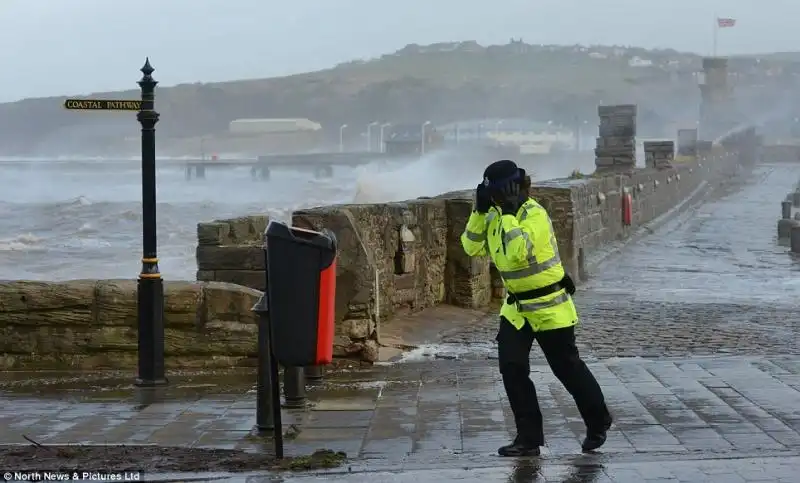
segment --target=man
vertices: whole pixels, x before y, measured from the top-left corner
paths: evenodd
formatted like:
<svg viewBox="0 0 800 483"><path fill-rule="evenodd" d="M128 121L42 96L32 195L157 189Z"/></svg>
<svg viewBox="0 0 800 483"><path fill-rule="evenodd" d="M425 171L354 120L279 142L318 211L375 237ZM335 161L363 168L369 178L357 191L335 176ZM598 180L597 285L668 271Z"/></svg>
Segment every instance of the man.
<svg viewBox="0 0 800 483"><path fill-rule="evenodd" d="M591 452L603 445L612 422L603 394L595 378L580 357L576 346L574 330L578 316L571 296L576 290L573 282L562 266L551 221L545 209L529 196L530 182L524 171L507 159L490 164L484 172L484 179L476 189L475 205L461 239L463 248L469 256L490 256L503 280L508 296L500 311L500 325L497 337L500 372L517 427L517 435L512 443L499 449L500 456L524 456L539 455L544 442L543 423L535 388L529 377L530 369L529 357L533 341L537 341L554 374L574 398L587 429L581 449Z"/></svg>

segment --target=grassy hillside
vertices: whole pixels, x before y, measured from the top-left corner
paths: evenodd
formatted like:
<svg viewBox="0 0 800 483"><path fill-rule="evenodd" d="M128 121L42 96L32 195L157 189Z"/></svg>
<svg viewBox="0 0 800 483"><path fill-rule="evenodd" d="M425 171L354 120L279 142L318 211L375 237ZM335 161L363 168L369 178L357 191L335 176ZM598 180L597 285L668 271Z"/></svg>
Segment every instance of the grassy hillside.
<svg viewBox="0 0 800 483"><path fill-rule="evenodd" d="M471 42L425 46L410 45L397 52L373 60L348 62L327 70L288 77L207 84L195 83L157 89L157 110L163 115L158 126L160 139L194 137L226 131L229 121L239 118L306 117L322 123L333 134L341 123L359 124L373 121L412 122L430 120L440 123L469 118L492 117L522 117L568 123L581 119L594 121L597 103L639 102L641 119L655 122L681 116L696 106L697 88L693 73L700 69L701 57L672 51L650 51L635 48L532 46L513 42L507 45L483 47ZM130 134L130 116L123 118L67 112L60 108L62 98L25 100L0 106L0 153L21 153L55 148L64 151ZM100 94L96 96L132 97L138 94L133 91Z"/></svg>

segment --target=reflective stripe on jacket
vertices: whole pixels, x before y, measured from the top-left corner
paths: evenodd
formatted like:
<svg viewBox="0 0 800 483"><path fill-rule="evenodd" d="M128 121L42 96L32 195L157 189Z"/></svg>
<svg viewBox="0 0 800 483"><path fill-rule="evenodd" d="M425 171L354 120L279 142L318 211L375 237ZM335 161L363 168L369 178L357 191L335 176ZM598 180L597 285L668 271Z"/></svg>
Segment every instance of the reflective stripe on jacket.
<svg viewBox="0 0 800 483"><path fill-rule="evenodd" d="M551 220L545 209L534 200L528 199L515 215L503 215L494 207L486 214L472 212L461 238L462 246L469 256L490 256L503 280L508 293L520 293L544 287L558 282L565 276ZM535 331L549 330L571 326L577 322L577 312L570 296L562 289L551 294L539 298L522 300L514 304L504 303L500 312L518 329L522 328L527 319Z"/></svg>

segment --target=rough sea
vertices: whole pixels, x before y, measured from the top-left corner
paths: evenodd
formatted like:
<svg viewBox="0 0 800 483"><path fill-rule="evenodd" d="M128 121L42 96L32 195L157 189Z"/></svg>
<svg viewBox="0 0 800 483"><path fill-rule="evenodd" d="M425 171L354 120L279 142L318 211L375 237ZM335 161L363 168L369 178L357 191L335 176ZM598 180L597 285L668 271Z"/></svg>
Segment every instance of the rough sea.
<svg viewBox="0 0 800 483"><path fill-rule="evenodd" d="M64 157L58 159L0 158L0 279L61 280L88 278L136 278L140 267L142 231L140 162L136 159L93 159ZM390 165L377 163L356 168L335 167L332 179L317 180L309 170L274 170L270 181L251 181L249 167L208 169L205 180L185 180L184 163L179 159L159 158L157 165L158 233L160 268L166 280L195 280L196 226L198 222L254 214L266 214L285 220L294 209L338 203L396 201L474 187L483 170L478 166L453 169L452 161L433 154L420 160L400 162Z"/></svg>

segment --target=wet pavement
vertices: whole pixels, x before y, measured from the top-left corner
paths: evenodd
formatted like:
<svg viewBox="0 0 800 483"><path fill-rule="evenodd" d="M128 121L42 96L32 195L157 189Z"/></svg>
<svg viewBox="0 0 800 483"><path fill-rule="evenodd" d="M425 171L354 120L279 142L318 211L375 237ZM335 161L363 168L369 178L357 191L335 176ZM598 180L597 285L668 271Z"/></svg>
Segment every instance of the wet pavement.
<svg viewBox="0 0 800 483"><path fill-rule="evenodd" d="M477 316L442 333L438 342L411 352L402 362L333 376L308 393L313 403L307 411L285 410L288 455L307 455L320 448L346 452L351 459L342 467L313 474L276 474L208 475L227 481L482 481L691 482L800 481L800 326L796 314L800 263L775 241L775 224L784 194L792 189L797 177L791 166L760 166L751 181L687 212L603 262L575 297L583 315L578 338L616 418L607 443L598 454L580 455L580 442L585 430L572 400L534 350L532 373L544 414L547 443L541 458L515 460L496 457L496 449L513 437L513 423L494 360L495 315ZM23 435L43 444L139 444L230 449L269 455L272 440L252 434L256 403L251 372L220 376L175 378L165 391L139 390L113 377L71 381L56 377L46 386L6 375L0 386L0 445L28 444ZM194 475L150 475L181 480Z"/></svg>
<svg viewBox="0 0 800 483"><path fill-rule="evenodd" d="M728 460L682 461L657 461L646 463L603 463L593 456L579 456L557 464L542 464L535 461L516 461L485 468L411 469L401 472L375 472L358 474L324 475L324 481L371 482L437 482L454 481L466 483L502 482L515 483L550 482L567 483L602 483L689 482L693 483L796 482L800 481L797 470L800 465L800 458L751 458ZM282 478L251 476L251 477L226 479L225 482L260 483L290 481L298 483L323 480L318 476Z"/></svg>
<svg viewBox="0 0 800 483"><path fill-rule="evenodd" d="M775 224L780 215L780 203L787 192L792 191L800 173L791 165L760 165L744 186L734 185L718 194L716 198L682 213L647 237L630 244L592 270L590 282L578 288L575 298L581 317L578 336L583 354L590 360L609 357L682 357L696 355L800 354L800 319L796 315L800 307L800 260L777 242ZM442 345L426 349L427 353L445 355L451 353L463 358L492 356L495 350L492 342L497 330L497 319L488 316L482 324L472 324L452 330L441 339Z"/></svg>
<svg viewBox="0 0 800 483"><path fill-rule="evenodd" d="M332 472L382 472L429 471L430 480L453 477L480 478L499 465L498 474L508 474L507 463L496 456L496 449L513 437L513 422L495 365L488 361L439 361L435 364L419 363L381 366L332 380L311 395L318 402L308 411L286 411L287 424L296 423L287 444L287 455L307 455L320 448L346 452L350 458L346 467ZM628 474L648 468L673 468L672 462L699 459L800 458L800 359L793 357L747 358L742 357L663 360L620 359L591 364L617 420L601 453L589 456L592 465L608 465L601 475ZM28 395L5 396L0 411L0 444L28 444L23 435L44 445L71 444L146 444L231 449L269 454L272 441L252 435L251 429L255 423L255 396L249 389L209 394L190 399L178 397L143 405L140 400L73 402L35 398ZM532 377L538 387L548 440L540 461L545 471L556 475L568 471L569 462L579 456L584 427L570 397L545 365L534 365ZM765 467L766 476L779 475L783 465ZM386 481L407 481L409 476L394 476ZM716 467L729 468L727 462Z"/></svg>

